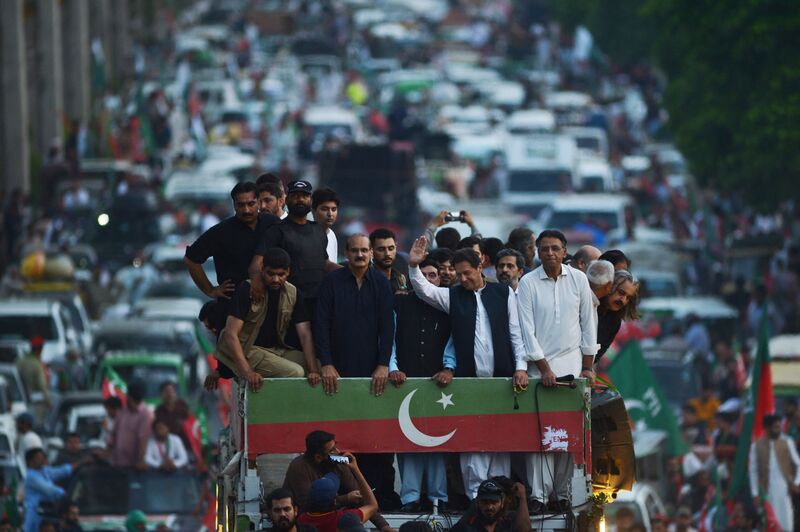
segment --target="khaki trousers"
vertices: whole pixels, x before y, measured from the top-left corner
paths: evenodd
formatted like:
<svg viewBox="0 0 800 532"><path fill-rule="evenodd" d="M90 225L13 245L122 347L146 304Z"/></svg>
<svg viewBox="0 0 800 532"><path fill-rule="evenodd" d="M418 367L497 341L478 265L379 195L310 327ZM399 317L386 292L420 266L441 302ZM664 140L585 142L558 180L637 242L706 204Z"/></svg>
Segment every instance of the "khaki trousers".
<svg viewBox="0 0 800 532"><path fill-rule="evenodd" d="M308 370L303 352L278 347L266 348L259 346L253 346L247 355L247 359L250 366L255 372L265 377L277 377L281 378L298 377L303 377L307 374Z"/></svg>

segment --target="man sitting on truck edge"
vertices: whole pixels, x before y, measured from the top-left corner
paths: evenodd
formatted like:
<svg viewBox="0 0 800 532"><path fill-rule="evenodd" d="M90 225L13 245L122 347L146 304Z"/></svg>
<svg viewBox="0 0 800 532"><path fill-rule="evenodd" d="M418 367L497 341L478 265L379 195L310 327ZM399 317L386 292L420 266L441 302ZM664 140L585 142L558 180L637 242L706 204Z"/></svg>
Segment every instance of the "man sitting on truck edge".
<svg viewBox="0 0 800 532"><path fill-rule="evenodd" d="M245 377L254 391L261 387L263 377L302 377L306 375L310 385L315 386L320 380L311 332L310 320L300 292L295 286L287 282L290 270L290 259L287 252L279 248L270 248L265 253L261 275L263 284L267 287L265 297L257 304L251 299L250 281L243 281L237 289L231 302L225 328L220 335L214 356L241 377ZM295 326L303 351L299 351L284 342L290 324Z"/></svg>
<svg viewBox="0 0 800 532"><path fill-rule="evenodd" d="M275 532L316 532L316 528L310 525L297 523L300 513L291 491L285 488L278 488L269 493L266 500L266 510L273 525L271 528L263 529Z"/></svg>

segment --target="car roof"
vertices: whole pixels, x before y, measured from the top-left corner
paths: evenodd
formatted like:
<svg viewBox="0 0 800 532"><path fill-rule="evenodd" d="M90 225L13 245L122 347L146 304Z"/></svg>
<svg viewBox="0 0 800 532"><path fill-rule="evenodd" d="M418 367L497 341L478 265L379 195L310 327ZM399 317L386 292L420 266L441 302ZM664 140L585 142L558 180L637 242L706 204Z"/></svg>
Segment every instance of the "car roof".
<svg viewBox="0 0 800 532"><path fill-rule="evenodd" d="M790 359L800 358L800 335L779 335L769 339L769 349L770 355L773 359L778 358L792 358Z"/></svg>
<svg viewBox="0 0 800 532"><path fill-rule="evenodd" d="M590 193L588 194L562 194L556 197L552 207L554 211L571 210L613 211L617 211L627 205L631 203L630 197L624 194L612 194Z"/></svg>
<svg viewBox="0 0 800 532"><path fill-rule="evenodd" d="M106 354L101 364L113 366L116 365L130 365L146 363L151 365L178 366L182 365L183 358L180 354L163 352L131 351L111 351Z"/></svg>
<svg viewBox="0 0 800 532"><path fill-rule="evenodd" d="M658 314L669 314L672 318L682 319L693 313L702 318L720 319L725 318L735 318L738 314L737 310L720 299L712 296L689 296L685 297L655 297L642 300L639 306L641 311Z"/></svg>
<svg viewBox="0 0 800 532"><path fill-rule="evenodd" d="M29 299L23 298L15 298L13 299L4 299L0 300L0 315L6 315L10 316L17 315L38 315L45 316L50 314L53 306L59 304L58 302L48 299L33 298Z"/></svg>
<svg viewBox="0 0 800 532"><path fill-rule="evenodd" d="M96 332L96 336L112 336L115 334L119 334L123 335L131 333L136 333L145 336L172 335L175 332L188 332L192 331L191 325L181 321L157 321L133 318L134 319L105 320L100 323Z"/></svg>

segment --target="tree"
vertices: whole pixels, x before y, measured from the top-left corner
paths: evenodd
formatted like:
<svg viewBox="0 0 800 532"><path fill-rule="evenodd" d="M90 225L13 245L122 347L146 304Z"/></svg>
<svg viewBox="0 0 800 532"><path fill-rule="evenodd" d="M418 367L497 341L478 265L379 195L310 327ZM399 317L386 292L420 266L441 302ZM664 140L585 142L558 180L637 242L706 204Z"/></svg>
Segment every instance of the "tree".
<svg viewBox="0 0 800 532"><path fill-rule="evenodd" d="M618 64L626 66L653 58L668 78L664 101L669 115L669 129L699 182L719 189L739 191L755 208L772 209L784 199L800 197L800 56L800 10L792 0L744 0L740 2L719 2L711 0L596 0L559 0L553 8L565 25L584 24L593 34L598 45Z"/></svg>

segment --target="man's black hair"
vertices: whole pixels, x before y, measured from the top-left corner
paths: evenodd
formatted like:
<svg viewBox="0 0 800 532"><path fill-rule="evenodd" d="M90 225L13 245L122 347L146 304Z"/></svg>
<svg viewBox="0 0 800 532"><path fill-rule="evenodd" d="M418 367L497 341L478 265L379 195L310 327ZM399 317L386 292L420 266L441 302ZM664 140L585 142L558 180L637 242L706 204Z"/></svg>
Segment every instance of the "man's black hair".
<svg viewBox="0 0 800 532"><path fill-rule="evenodd" d="M496 265L497 253L505 247L504 243L499 238L493 237L481 239L479 244L482 254L487 256L491 265Z"/></svg>
<svg viewBox="0 0 800 532"><path fill-rule="evenodd" d="M532 230L526 227L518 227L510 231L506 245L506 247L518 250L522 252L522 248L527 244L529 240L534 234Z"/></svg>
<svg viewBox="0 0 800 532"><path fill-rule="evenodd" d="M269 511L271 510L273 501L290 498L292 502L292 506L297 506L294 496L291 490L283 487L280 487L273 490L266 496L265 500L266 510Z"/></svg>
<svg viewBox="0 0 800 532"><path fill-rule="evenodd" d="M566 248L567 242L565 235L560 231L553 229L548 229L541 232L536 239L535 243L538 249L539 244L543 238L552 238L557 239L561 241L563 246Z"/></svg>
<svg viewBox="0 0 800 532"><path fill-rule="evenodd" d="M118 409L122 407L122 403L120 398L116 396L110 396L103 400L103 404L105 407Z"/></svg>
<svg viewBox="0 0 800 532"><path fill-rule="evenodd" d="M172 381L169 380L162 383L159 388L159 392L162 393L166 387L171 386L177 389L176 383Z"/></svg>
<svg viewBox="0 0 800 532"><path fill-rule="evenodd" d="M481 239L475 236L469 236L464 238L459 241L457 246L457 250L466 249L473 249L476 244L480 247Z"/></svg>
<svg viewBox="0 0 800 532"><path fill-rule="evenodd" d="M257 191L259 195L264 192L268 193L278 199L282 198L284 195L283 189L281 185L276 183L268 182L257 185Z"/></svg>
<svg viewBox="0 0 800 532"><path fill-rule="evenodd" d="M504 248L499 251L496 255L496 260L495 265L497 265L500 259L506 257L510 256L515 258L516 265L520 270L524 270L524 257L520 252L515 249L508 248Z"/></svg>
<svg viewBox="0 0 800 532"><path fill-rule="evenodd" d="M452 258L451 263L455 268L456 263L467 262L474 268L478 268L481 264L481 260L479 256L474 249L468 248L463 248L465 249L460 249L454 253Z"/></svg>
<svg viewBox="0 0 800 532"><path fill-rule="evenodd" d="M71 431L66 434L64 439L65 441L71 438L72 438L76 437L80 439L80 437L81 437L79 433L74 431Z"/></svg>
<svg viewBox="0 0 800 532"><path fill-rule="evenodd" d="M627 268L628 270L631 268L632 264L629 258L620 250L616 249L611 249L613 250L608 250L601 254L598 260L605 260L611 263L616 266L618 264L622 262L626 262L628 266Z"/></svg>
<svg viewBox="0 0 800 532"><path fill-rule="evenodd" d="M305 454L307 458L312 458L316 454L323 454L325 449L324 448L327 443L335 439L335 436L331 433L320 430L310 432L305 438L306 449Z"/></svg>
<svg viewBox="0 0 800 532"><path fill-rule="evenodd" d="M337 193L333 189L329 188L322 188L315 190L312 194L312 209L316 209L320 205L323 203L333 201L336 205L338 207L340 203L340 199Z"/></svg>
<svg viewBox="0 0 800 532"><path fill-rule="evenodd" d="M245 181L236 184L231 191L230 196L235 202L236 196L252 192L255 195L257 195L257 188L255 183L249 181Z"/></svg>
<svg viewBox="0 0 800 532"><path fill-rule="evenodd" d="M263 173L258 176L255 183L258 186L268 183L276 184L280 186L283 191L283 183L280 177L273 173L267 172L268 173Z"/></svg>
<svg viewBox="0 0 800 532"><path fill-rule="evenodd" d="M227 318L227 312L225 305L221 304L216 300L210 300L203 304L197 318L202 322L207 320L213 329L219 332L224 328Z"/></svg>
<svg viewBox="0 0 800 532"><path fill-rule="evenodd" d="M447 248L438 248L430 253L428 257L431 260L440 265L446 262L452 262L453 257L454 253L451 249Z"/></svg>
<svg viewBox="0 0 800 532"><path fill-rule="evenodd" d="M25 455L25 459L26 465L30 465L34 457L39 453L45 454L45 450L40 447L36 447L26 451Z"/></svg>
<svg viewBox="0 0 800 532"><path fill-rule="evenodd" d="M291 265L291 260L289 255L283 248L268 248L264 254L263 265L263 269L273 268L274 269L289 269Z"/></svg>
<svg viewBox="0 0 800 532"><path fill-rule="evenodd" d="M429 257L427 257L419 264L419 268L421 269L429 266L433 266L433 267L438 269L438 265L436 261Z"/></svg>
<svg viewBox="0 0 800 532"><path fill-rule="evenodd" d="M127 388L127 396L129 400L132 400L137 403L141 403L144 397L144 383L140 380L136 379L128 383Z"/></svg>
<svg viewBox="0 0 800 532"><path fill-rule="evenodd" d="M389 228L377 228L369 234L370 247L374 246L375 241L381 239L393 239L396 244L397 240L396 236Z"/></svg>
<svg viewBox="0 0 800 532"><path fill-rule="evenodd" d="M438 249L448 249L455 251L461 238L459 233L454 227L444 227L436 233L435 238Z"/></svg>

